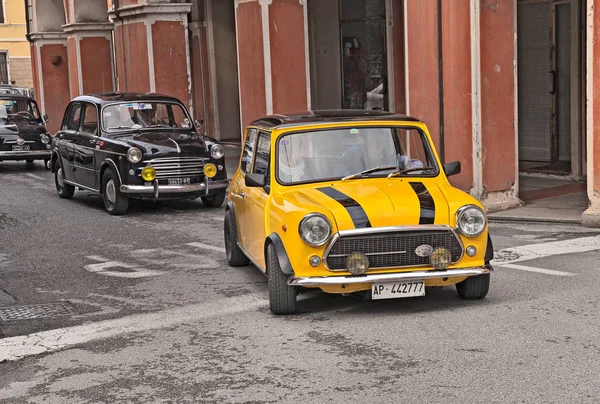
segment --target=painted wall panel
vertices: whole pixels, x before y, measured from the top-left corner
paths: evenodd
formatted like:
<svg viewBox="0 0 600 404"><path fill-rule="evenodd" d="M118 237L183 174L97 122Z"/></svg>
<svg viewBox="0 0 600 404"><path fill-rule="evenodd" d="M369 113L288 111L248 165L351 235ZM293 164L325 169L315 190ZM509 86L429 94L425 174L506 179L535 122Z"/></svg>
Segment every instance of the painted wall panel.
<svg viewBox="0 0 600 404"><path fill-rule="evenodd" d="M113 90L113 82L111 64L111 53L110 42L107 38L99 37L83 37L80 42L83 93L107 92Z"/></svg>
<svg viewBox="0 0 600 404"><path fill-rule="evenodd" d="M47 113L50 119L48 129L51 133L55 133L60 127L65 109L70 100L69 87L69 75L67 59L67 50L66 46L59 44L51 44L41 46L40 52L43 80L45 103L45 113ZM57 65L53 65L50 57L54 55L60 56L63 60Z"/></svg>
<svg viewBox="0 0 600 404"><path fill-rule="evenodd" d="M188 82L187 61L186 57L187 53L185 38L186 32L182 23L175 21L159 21L152 24L152 33L154 64L154 72L156 88L156 92L170 95L176 97L189 107L189 97Z"/></svg>
<svg viewBox="0 0 600 404"><path fill-rule="evenodd" d="M77 57L76 40L73 36L67 39L68 56L69 76L69 86L71 98L80 95L78 83L78 72Z"/></svg>

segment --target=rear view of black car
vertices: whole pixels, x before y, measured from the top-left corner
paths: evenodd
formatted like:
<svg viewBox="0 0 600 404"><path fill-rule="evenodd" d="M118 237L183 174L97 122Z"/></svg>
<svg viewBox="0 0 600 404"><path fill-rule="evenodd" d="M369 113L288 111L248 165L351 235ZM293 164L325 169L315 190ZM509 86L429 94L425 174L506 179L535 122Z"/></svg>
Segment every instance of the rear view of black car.
<svg viewBox="0 0 600 404"><path fill-rule="evenodd" d="M32 98L18 94L0 94L0 161L8 160L33 162L35 160L43 160L49 162L51 155L51 137L46 128L47 118L41 116L36 102Z"/></svg>
<svg viewBox="0 0 600 404"><path fill-rule="evenodd" d="M51 163L58 195L62 198L71 198L76 189L83 189L100 195L109 214L118 215L126 213L131 199L145 200L202 199L205 206L220 207L224 201L228 184L224 158L224 148L217 140L199 132L200 123L193 121L185 105L176 98L163 95L146 93L110 93L78 96L72 100L66 109L61 128L53 138L52 159Z"/></svg>

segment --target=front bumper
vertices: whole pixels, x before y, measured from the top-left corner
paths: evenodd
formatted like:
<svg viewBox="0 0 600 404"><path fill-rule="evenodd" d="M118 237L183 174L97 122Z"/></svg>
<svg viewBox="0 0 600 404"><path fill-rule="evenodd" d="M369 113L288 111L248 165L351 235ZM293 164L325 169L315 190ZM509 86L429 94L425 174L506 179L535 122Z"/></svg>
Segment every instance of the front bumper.
<svg viewBox="0 0 600 404"><path fill-rule="evenodd" d="M18 160L41 159L51 159L51 150L30 150L28 151L0 151L0 160Z"/></svg>
<svg viewBox="0 0 600 404"><path fill-rule="evenodd" d="M432 279L447 278L464 277L481 275L489 273L493 271L492 265L485 265L480 267L476 267L456 269L452 269L441 271L421 271L375 274L356 276L337 276L315 277L299 277L293 276L289 278L287 284L293 286L300 286L307 287L329 285L360 284L378 282L411 281Z"/></svg>
<svg viewBox="0 0 600 404"><path fill-rule="evenodd" d="M202 193L209 194L210 190L226 189L229 184L229 180L207 180L206 182L193 184L177 185L159 185L156 180L152 185L121 185L120 191L125 194L153 194L157 199L160 194L195 194Z"/></svg>

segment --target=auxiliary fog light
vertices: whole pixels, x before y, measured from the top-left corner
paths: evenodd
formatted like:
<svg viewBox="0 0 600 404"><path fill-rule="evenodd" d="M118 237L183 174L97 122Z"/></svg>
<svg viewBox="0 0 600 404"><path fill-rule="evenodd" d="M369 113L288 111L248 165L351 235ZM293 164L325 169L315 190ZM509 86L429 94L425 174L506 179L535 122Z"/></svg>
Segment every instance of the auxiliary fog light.
<svg viewBox="0 0 600 404"><path fill-rule="evenodd" d="M209 163L205 165L203 171L206 177L211 178L213 178L217 173L217 169L215 165L211 163Z"/></svg>
<svg viewBox="0 0 600 404"><path fill-rule="evenodd" d="M360 252L354 252L347 256L346 263L346 269L354 275L361 275L365 273L369 267L369 261L366 255Z"/></svg>
<svg viewBox="0 0 600 404"><path fill-rule="evenodd" d="M476 247L471 245L467 247L466 252L467 256L472 257L476 255L477 251Z"/></svg>
<svg viewBox="0 0 600 404"><path fill-rule="evenodd" d="M437 247L433 252L430 257L431 264L434 268L439 270L446 269L449 265L451 261L451 254L449 250L443 247Z"/></svg>
<svg viewBox="0 0 600 404"><path fill-rule="evenodd" d="M147 181L149 182L154 180L156 176L156 170L151 166L147 166L142 169L141 177L142 176L143 181Z"/></svg>
<svg viewBox="0 0 600 404"><path fill-rule="evenodd" d="M310 257L309 262L312 267L316 267L320 265L321 261L321 260L318 256L314 255Z"/></svg>

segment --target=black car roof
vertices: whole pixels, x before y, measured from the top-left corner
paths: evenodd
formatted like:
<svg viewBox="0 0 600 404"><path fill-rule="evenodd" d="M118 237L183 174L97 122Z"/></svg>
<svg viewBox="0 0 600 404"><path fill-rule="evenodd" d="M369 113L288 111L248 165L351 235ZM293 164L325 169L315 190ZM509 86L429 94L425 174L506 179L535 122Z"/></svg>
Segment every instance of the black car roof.
<svg viewBox="0 0 600 404"><path fill-rule="evenodd" d="M21 94L12 94L0 93L0 99L24 100L29 101L35 101L34 99L28 96Z"/></svg>
<svg viewBox="0 0 600 404"><path fill-rule="evenodd" d="M375 110L332 109L330 110L318 110L289 114L273 114L253 121L249 126L257 126L270 129L281 127L297 125L306 125L323 123L327 123L365 121L401 121L422 122L415 118L408 116L385 111Z"/></svg>
<svg viewBox="0 0 600 404"><path fill-rule="evenodd" d="M126 92L122 93L116 92L112 92L108 93L98 93L81 95L72 99L72 101L85 101L100 104L104 104L112 102L126 102L149 101L153 101L182 102L178 98L162 94L149 92L145 93Z"/></svg>

